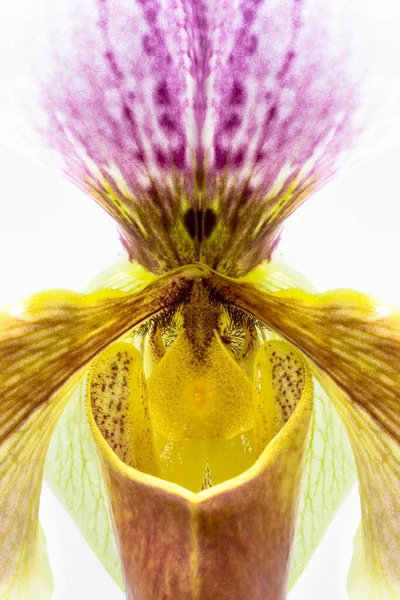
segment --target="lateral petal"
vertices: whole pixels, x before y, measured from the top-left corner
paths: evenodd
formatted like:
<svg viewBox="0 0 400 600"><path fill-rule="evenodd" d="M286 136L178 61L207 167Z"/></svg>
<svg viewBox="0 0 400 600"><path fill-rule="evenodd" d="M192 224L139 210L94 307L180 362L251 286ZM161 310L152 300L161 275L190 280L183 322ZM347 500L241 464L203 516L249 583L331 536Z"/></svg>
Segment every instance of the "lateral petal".
<svg viewBox="0 0 400 600"><path fill-rule="evenodd" d="M299 508L293 547L293 554L289 587L293 586L311 558L337 511L355 482L357 475L354 457L344 426L330 399L326 389L313 377L314 397L311 427L300 494ZM273 260L259 266L246 276L245 281L259 285L267 292L276 292L285 289L299 289L305 292L316 293L312 285L298 272L284 264ZM279 335L271 331L268 337L282 339Z"/></svg>
<svg viewBox="0 0 400 600"><path fill-rule="evenodd" d="M88 426L85 411L85 403L87 382L85 378L78 387L60 418L51 441L46 461L44 478L70 515L104 567L118 584L122 588L122 580L118 555L109 514L106 493L93 442ZM85 293L92 293L104 289L115 289L126 292L138 292L155 279L154 275L146 271L137 264L125 260L101 273L86 289Z"/></svg>
<svg viewBox="0 0 400 600"><path fill-rule="evenodd" d="M45 466L44 479L63 506L73 519L76 525L103 565L120 587L122 587L122 578L117 550L107 503L106 493L92 438L89 430L85 413L85 405L87 376L80 383L67 405L57 424L50 444Z"/></svg>
<svg viewBox="0 0 400 600"><path fill-rule="evenodd" d="M114 291L105 291L89 295L82 295L64 291L44 292L20 302L14 302L0 314L0 491L0 590L2 598L47 597L48 590L39 588L42 575L39 569L38 523L37 516L45 457L52 432L72 390L78 383L88 362L105 347L139 322L164 306L166 296L170 298L180 289L185 278L181 269L178 274L172 274L156 281L145 290L136 294L126 294Z"/></svg>
<svg viewBox="0 0 400 600"><path fill-rule="evenodd" d="M334 382L329 385L329 379L321 379L329 389L329 395L341 417L350 439L357 464L362 511L362 548L358 565L359 577L351 579L351 589L357 598L357 583L369 598L397 598L400 587L400 533L398 516L400 507L400 414L398 397L400 386L400 312L389 305L356 292L342 290L313 295L294 290L268 294L258 286L233 284L229 286L238 305L261 320L304 352Z"/></svg>
<svg viewBox="0 0 400 600"><path fill-rule="evenodd" d="M43 600L50 599L52 594L52 578L44 548L44 537L39 528L38 515L43 469L48 445L56 422L68 398L67 390L63 390L61 394L53 396L52 401L36 409L27 417L20 419L16 418L12 420L12 433L2 440L0 448L0 558L1 562L0 581L0 597L5 600L22 600L33 597ZM0 410L1 422L6 416L2 406ZM15 410L17 414L22 408L16 403Z"/></svg>
<svg viewBox="0 0 400 600"><path fill-rule="evenodd" d="M350 600L397 600L400 596L400 545L398 520L400 512L400 447L399 440L392 437L374 417L357 405L349 407L344 403L338 387L321 374L320 378L335 404L347 430L355 456L358 470L362 517L361 525L354 542L354 550L347 585Z"/></svg>

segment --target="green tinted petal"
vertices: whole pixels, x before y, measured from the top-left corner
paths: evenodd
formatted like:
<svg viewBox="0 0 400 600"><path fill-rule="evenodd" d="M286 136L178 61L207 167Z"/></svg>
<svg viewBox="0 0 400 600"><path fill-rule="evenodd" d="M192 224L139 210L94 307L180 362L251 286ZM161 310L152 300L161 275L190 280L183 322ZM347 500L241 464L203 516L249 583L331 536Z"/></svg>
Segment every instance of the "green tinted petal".
<svg viewBox="0 0 400 600"><path fill-rule="evenodd" d="M75 393L61 417L53 436L46 461L45 480L77 525L83 535L105 568L121 588L122 581L117 551L111 525L103 483L93 445L86 421L84 405L85 401L86 383L85 381ZM89 286L86 291L91 292L106 288L127 292L138 291L155 279L154 275L137 265L127 261L103 271Z"/></svg>
<svg viewBox="0 0 400 600"><path fill-rule="evenodd" d="M45 471L45 480L71 516L87 541L105 568L117 583L122 587L122 580L118 556L106 499L104 486L93 444L89 431L85 414L85 397L87 380L84 380L74 394L61 417L52 439L48 453Z"/></svg>
<svg viewBox="0 0 400 600"><path fill-rule="evenodd" d="M56 430L49 452L45 477L50 486L67 509L104 566L120 586L121 577L116 549L106 503L104 488L84 415L82 390L77 392L64 413ZM300 498L300 505L294 545L290 585L293 585L309 561L329 525L355 480L354 460L341 422L322 388L315 382L316 391L310 441L306 459L304 478ZM260 266L246 277L251 281L262 283L269 292L292 287L312 290L312 286L295 270L274 262ZM127 291L138 289L148 282L149 273L130 263L123 263L104 272L88 287L90 291L104 286ZM340 465L340 470L335 469L336 465Z"/></svg>
<svg viewBox="0 0 400 600"><path fill-rule="evenodd" d="M394 600L400 597L400 528L399 524L400 504L400 421L399 400L400 378L400 311L387 303L350 290L336 290L317 295L308 294L299 290L288 290L271 294L252 284L239 284L231 280L227 285L237 304L277 331L307 355L321 371L318 376L323 386L329 390L329 395L345 426L356 459L362 515L361 553L354 560L348 589L351 597L357 600Z"/></svg>
<svg viewBox="0 0 400 600"><path fill-rule="evenodd" d="M347 496L356 479L356 471L354 457L343 425L325 390L314 379L314 406L310 438L300 496L300 501L292 559L292 565L289 585L292 587L307 565L339 508ZM266 291L273 292L294 287L311 292L315 290L304 277L288 266L273 261L261 265L242 280L262 285ZM279 337L272 333L271 337Z"/></svg>
<svg viewBox="0 0 400 600"><path fill-rule="evenodd" d="M4 600L42 600L49 597L48 565L43 558L43 544L39 537L38 514L42 478L47 451L55 426L72 393L81 381L88 363L109 344L131 331L133 327L160 310L173 290L178 291L187 277L181 270L158 279L142 292L129 294L111 290L86 295L62 290L46 291L10 304L0 312L0 585L0 597ZM193 270L189 269L189 279L193 278ZM203 271L195 268L195 276Z"/></svg>
<svg viewBox="0 0 400 600"><path fill-rule="evenodd" d="M354 551L347 583L348 595L351 600L398 600L400 596L400 574L399 529L400 499L400 460L399 411L388 423L384 415L394 397L397 405L399 384L398 367L399 350L395 351L395 344L400 346L398 337L393 330L391 353L386 354L381 342L370 355L358 359L364 373L367 360L374 354L378 368L374 376L377 389L381 381L387 387L385 392L380 391L375 396L374 409L378 411L378 419L369 414L368 408L358 405L350 394L346 397L330 379L319 372L321 383L328 389L347 430L357 463L362 521L354 542ZM400 322L400 313L391 313L392 325L398 326ZM387 430L389 422L394 430L393 434ZM392 377L387 375L389 369L393 373ZM375 388L368 380L368 387ZM388 369L382 360L384 355ZM368 393L364 393L362 398L368 397Z"/></svg>
<svg viewBox="0 0 400 600"><path fill-rule="evenodd" d="M315 379L314 381L314 409L308 448L300 498L300 503L293 551L290 587L294 584L306 566L323 537L333 518L350 491L356 479L356 468L351 448L342 423L328 396Z"/></svg>
<svg viewBox="0 0 400 600"><path fill-rule="evenodd" d="M125 259L101 272L86 288L85 292L93 292L102 289L115 289L120 291L129 292L138 291L155 279L155 275L138 264Z"/></svg>
<svg viewBox="0 0 400 600"><path fill-rule="evenodd" d="M104 567L121 588L122 579L116 545L112 529L103 481L93 443L88 427L85 414L85 406L86 380L76 391L63 414L55 430L46 461L45 480L71 516ZM87 287L87 293L107 288L128 292L137 291L154 279L154 275L134 263L124 261L105 270Z"/></svg>

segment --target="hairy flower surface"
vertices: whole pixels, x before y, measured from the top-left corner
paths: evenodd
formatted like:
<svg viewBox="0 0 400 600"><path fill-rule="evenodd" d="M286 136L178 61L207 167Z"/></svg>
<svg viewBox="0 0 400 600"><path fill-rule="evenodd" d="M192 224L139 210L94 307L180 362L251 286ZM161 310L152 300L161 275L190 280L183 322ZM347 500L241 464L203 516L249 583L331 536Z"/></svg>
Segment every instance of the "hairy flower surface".
<svg viewBox="0 0 400 600"><path fill-rule="evenodd" d="M88 193L116 220L128 261L104 273L82 294L60 290L43 292L5 307L0 316L0 595L3 599L51 598L51 578L37 516L46 457L46 477L112 576L123 583L128 599L217 599L282 600L305 566L358 473L363 520L348 581L351 600L400 598L400 409L400 311L358 292L340 290L318 294L297 273L271 260L284 222L300 204L333 176L350 153L365 140L374 105L370 78L382 76L366 2L327 3L319 0L74 0L63 3L44 3L43 27L34 29L31 93L22 102L49 154L67 177Z"/></svg>

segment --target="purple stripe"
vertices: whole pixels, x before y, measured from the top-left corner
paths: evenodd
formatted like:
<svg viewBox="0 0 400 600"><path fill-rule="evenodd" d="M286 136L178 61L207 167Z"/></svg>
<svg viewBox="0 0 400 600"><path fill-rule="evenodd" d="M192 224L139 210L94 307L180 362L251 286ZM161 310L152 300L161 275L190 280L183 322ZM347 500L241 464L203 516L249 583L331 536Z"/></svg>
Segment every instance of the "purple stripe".
<svg viewBox="0 0 400 600"><path fill-rule="evenodd" d="M69 0L67 13L51 31L47 70L38 64L40 90L45 116L40 129L49 146L59 154L65 173L94 196L119 223L131 256L138 258L143 241L136 211L147 211L147 203L158 207L159 213L141 215L140 223L160 237L167 231L164 247L175 244L181 233L167 229L166 214L172 223L182 221L183 198L196 210L213 206L224 229L234 235L236 222L245 221L250 231L259 230L251 261L269 257L283 221L306 197L306 192L315 191L336 172L344 152L353 147L359 133L358 109L362 99L362 55L353 53L353 33L334 3L317 0L171 0L167 3L157 0ZM183 253L175 246L171 251L178 261L200 257L199 249ZM258 229L255 215L264 221ZM196 185L206 193L195 194ZM226 258L226 263L232 263L237 257ZM221 259L212 257L213 266ZM291 188L290 198L284 195Z"/></svg>

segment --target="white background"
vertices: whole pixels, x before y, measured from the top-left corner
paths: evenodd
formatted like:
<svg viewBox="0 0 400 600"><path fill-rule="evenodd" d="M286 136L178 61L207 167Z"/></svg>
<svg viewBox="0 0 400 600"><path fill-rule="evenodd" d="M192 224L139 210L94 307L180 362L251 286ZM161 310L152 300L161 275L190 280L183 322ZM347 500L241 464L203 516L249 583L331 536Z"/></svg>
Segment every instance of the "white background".
<svg viewBox="0 0 400 600"><path fill-rule="evenodd" d="M50 287L63 287L80 291L90 279L114 260L120 248L114 225L106 214L89 199L55 174L7 149L0 147L1 196L0 203L0 302L4 303L17 297ZM287 223L278 254L282 254L287 262L298 269L321 290L337 287L352 287L390 299L400 305L400 287L398 279L400 250L399 222L400 212L400 196L398 185L400 150L395 149L348 173L311 199ZM119 600L123 595L102 568L88 546L49 490L45 487L41 513L46 531L55 580L54 600ZM356 488L336 519L311 563L289 596L290 600L346 600L345 584L353 537L360 518Z"/></svg>
<svg viewBox="0 0 400 600"><path fill-rule="evenodd" d="M0 147L0 304L41 289L60 287L81 291L94 276L114 261L121 247L113 223L94 203L56 175L5 148ZM311 199L287 223L278 254L300 271L320 290L342 287L356 288L400 304L399 264L400 252L400 196L398 180L400 149L395 149L348 173ZM71 520L45 485L40 513L47 537L55 584L53 600L117 600L125 597L101 566ZM346 577L352 549L352 540L359 521L358 497L356 488L340 511L313 559L289 596L289 600L346 600ZM0 18L12 17L17 5L32 8L32 0L21 0L17 3L2 1Z"/></svg>

